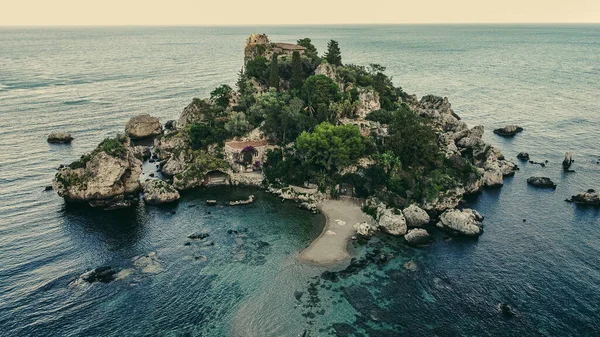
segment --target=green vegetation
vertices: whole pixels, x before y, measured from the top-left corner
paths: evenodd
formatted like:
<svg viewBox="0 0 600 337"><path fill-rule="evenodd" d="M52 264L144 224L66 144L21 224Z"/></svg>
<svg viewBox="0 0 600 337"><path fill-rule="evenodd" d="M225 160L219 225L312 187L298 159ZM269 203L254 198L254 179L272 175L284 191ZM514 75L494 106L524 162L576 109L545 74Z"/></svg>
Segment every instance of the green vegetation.
<svg viewBox="0 0 600 337"><path fill-rule="evenodd" d="M279 90L280 78L279 68L278 63L278 56L277 54L273 54L272 59L270 66L269 81L269 87L274 89Z"/></svg>
<svg viewBox="0 0 600 337"><path fill-rule="evenodd" d="M326 57L325 58L329 64L336 66L341 66L342 64L342 58L340 49L337 41L333 40L330 40L327 47L327 51L324 57Z"/></svg>
<svg viewBox="0 0 600 337"><path fill-rule="evenodd" d="M184 133L192 146L194 163L183 172L178 179L197 179L199 175L223 165L215 156L207 154L211 144L221 144L227 139L243 135L258 126L271 143L279 146L266 152L266 161L262 167L267 183L302 185L306 183L316 183L321 190L335 194L337 184L352 183L359 197L376 196L391 205L399 207L433 198L440 192L476 179L478 174L470 162L459 156L445 157L441 152L436 131L429 120L416 114L412 109L413 99L399 87L395 87L391 78L385 74L386 68L378 64L363 65L343 64L339 44L334 40L329 41L323 61L333 66L333 75L314 74L317 67L322 61L310 39L298 39L298 44L306 48L303 53L273 55L271 61L261 56L248 60L239 74L237 83L236 104L231 104L233 90L224 84L211 93L212 104L198 100L197 105L203 115L202 119L188 126ZM355 120L364 93L372 94L380 102L381 108L368 114L365 120ZM249 148L243 152L242 160L248 165L252 163L254 152ZM252 55L265 55L266 49Z"/></svg>

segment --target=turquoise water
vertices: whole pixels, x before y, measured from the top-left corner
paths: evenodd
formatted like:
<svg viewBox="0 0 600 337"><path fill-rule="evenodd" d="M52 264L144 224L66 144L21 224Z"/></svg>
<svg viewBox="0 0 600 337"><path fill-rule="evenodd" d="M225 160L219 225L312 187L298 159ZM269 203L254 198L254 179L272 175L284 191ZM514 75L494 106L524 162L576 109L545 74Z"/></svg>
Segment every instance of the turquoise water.
<svg viewBox="0 0 600 337"><path fill-rule="evenodd" d="M528 25L376 26L177 28L0 28L0 39L0 291L0 333L12 336L294 336L308 328L311 336L483 336L591 336L600 334L600 210L564 203L565 198L587 188L600 189L600 100L600 25L551 26ZM485 125L485 140L501 147L506 156L516 161L517 152L526 151L537 161L549 160L546 168L527 164L499 190L489 190L468 202L486 216L484 234L477 240L446 240L437 232L435 244L423 249L407 248L400 240L383 237L349 247L355 256L368 262L335 282L320 279L323 269L299 264L294 256L319 233L323 219L254 190L208 190L186 194L178 205L164 208L141 205L136 209L107 213L68 207L52 192L43 192L60 164L74 160L105 137L121 131L129 117L142 112L173 120L192 97L204 97L219 83L233 84L241 67L244 39L252 32L266 32L273 40L292 41L309 35L321 52L330 38L339 40L345 62L386 64L395 82L410 93L449 96L454 108L469 125ZM77 290L68 288L69 282L88 269L104 265L126 267L132 257L156 250L165 271ZM251 193L258 195L257 204L238 208L204 206L204 199L228 200L244 197ZM69 129L76 138L71 147L46 144L45 135L55 129ZM546 175L559 184L555 192L530 189L524 181L533 175ZM495 137L489 130L510 123L520 124L526 130L511 140ZM189 234L206 229L214 247L184 246ZM565 151L575 152L575 173L563 174L559 166ZM518 314L509 320L496 310L500 302L509 302ZM368 261L373 252L394 255L385 266ZM402 267L410 259L417 263L416 273ZM295 290L304 294L297 301Z"/></svg>

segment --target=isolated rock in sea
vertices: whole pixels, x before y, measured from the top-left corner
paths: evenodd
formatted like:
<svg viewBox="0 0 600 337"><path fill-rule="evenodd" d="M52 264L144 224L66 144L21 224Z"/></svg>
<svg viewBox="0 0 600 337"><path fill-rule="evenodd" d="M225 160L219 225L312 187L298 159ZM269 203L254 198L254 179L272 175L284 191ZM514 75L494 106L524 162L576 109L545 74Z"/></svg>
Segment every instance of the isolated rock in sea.
<svg viewBox="0 0 600 337"><path fill-rule="evenodd" d="M420 227L430 222L430 218L426 211L422 209L416 205L412 204L403 210L402 212L406 220L407 227Z"/></svg>
<svg viewBox="0 0 600 337"><path fill-rule="evenodd" d="M438 227L449 231L455 233L468 236L477 236L481 234L484 226L482 224L483 218L477 211L470 209L459 210L457 209L452 209L444 212L440 217L439 222L435 225Z"/></svg>
<svg viewBox="0 0 600 337"><path fill-rule="evenodd" d="M96 282L107 283L111 282L115 280L115 276L119 271L109 266L102 266L86 272L82 274L76 279L69 283L68 287L72 288L74 287L78 287Z"/></svg>
<svg viewBox="0 0 600 337"><path fill-rule="evenodd" d="M158 135L162 133L162 128L158 118L150 116L149 114L142 114L131 118L126 125L125 130L126 134L132 139L139 139L146 138Z"/></svg>
<svg viewBox="0 0 600 337"><path fill-rule="evenodd" d="M518 159L528 161L530 158L529 154L526 152L520 152L517 156Z"/></svg>
<svg viewBox="0 0 600 337"><path fill-rule="evenodd" d="M555 189L557 185L549 178L545 177L531 177L527 179L527 183L530 185L538 187L547 188L551 188Z"/></svg>
<svg viewBox="0 0 600 337"><path fill-rule="evenodd" d="M59 131L53 131L48 135L47 140L50 143L62 143L64 144L71 143L74 138L72 137L71 133Z"/></svg>
<svg viewBox="0 0 600 337"><path fill-rule="evenodd" d="M571 197L571 198L566 201L574 202L579 204L594 205L600 205L600 192L595 192L595 190L591 189L590 189L586 192L580 193Z"/></svg>
<svg viewBox="0 0 600 337"><path fill-rule="evenodd" d="M126 138L106 139L92 152L83 156L77 161L59 170L53 181L53 187L61 197L70 202L87 202L94 206L110 208L110 202L113 201L118 204L123 204L132 200L129 195L138 192L140 188L139 178L142 170L142 162L135 155Z"/></svg>
<svg viewBox="0 0 600 337"><path fill-rule="evenodd" d="M423 245L429 243L431 238L430 237L429 233L424 229L420 228L416 228L409 230L404 236L407 241L410 245L416 246Z"/></svg>
<svg viewBox="0 0 600 337"><path fill-rule="evenodd" d="M500 312L506 317L511 317L515 316L515 314L510 305L506 303L502 303L498 305Z"/></svg>
<svg viewBox="0 0 600 337"><path fill-rule="evenodd" d="M143 184L144 200L146 203L153 204L159 204L168 203L176 201L180 199L180 195L178 191L165 181L154 179L156 180L151 180Z"/></svg>
<svg viewBox="0 0 600 337"><path fill-rule="evenodd" d="M385 209L379 217L378 224L382 231L392 235L403 235L406 233L407 229L406 221L402 213L398 214L395 213L394 209L388 208L390 209Z"/></svg>
<svg viewBox="0 0 600 337"><path fill-rule="evenodd" d="M502 128L496 129L492 132L501 136L507 137L511 137L517 134L518 133L523 131L523 128L516 125L508 125Z"/></svg>
<svg viewBox="0 0 600 337"><path fill-rule="evenodd" d="M374 235L376 233L377 229L376 227L371 225L366 222L362 222L364 223L358 223L354 225L354 228L357 233L358 234L364 237L370 237Z"/></svg>
<svg viewBox="0 0 600 337"><path fill-rule="evenodd" d="M574 161L572 152L566 152L565 157L562 163L562 164L564 171L569 171L569 170L571 166Z"/></svg>

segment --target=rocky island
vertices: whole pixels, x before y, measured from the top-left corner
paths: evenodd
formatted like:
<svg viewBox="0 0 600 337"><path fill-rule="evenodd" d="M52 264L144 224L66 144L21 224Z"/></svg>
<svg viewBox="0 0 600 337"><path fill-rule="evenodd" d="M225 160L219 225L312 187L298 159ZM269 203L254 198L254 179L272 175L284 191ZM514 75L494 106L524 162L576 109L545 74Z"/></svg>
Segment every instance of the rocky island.
<svg viewBox="0 0 600 337"><path fill-rule="evenodd" d="M331 39L325 54L320 56L308 37L293 43L274 43L265 34L252 34L247 40L242 68L235 89L225 84L214 89L206 99L194 98L177 119L167 121L163 127L157 118L147 115L134 116L127 124L123 135L103 140L96 149L58 171L53 182L54 190L68 202L79 202L106 209L128 207L142 201L152 204L178 201L181 191L217 185L257 186L312 211L320 210L327 215L328 222L320 237L298 256L302 260L320 264L332 264L347 258L346 243L353 236L367 237L380 231L396 236L405 236L412 245L423 245L430 241L429 231L438 228L452 235L479 236L483 230L483 217L475 210L458 208L464 196L477 193L483 189L502 186L504 177L514 175L518 166L506 159L499 149L483 141L484 126L469 127L453 110L447 98L429 95L419 99L393 84L384 66L373 64L366 66L343 63L339 44ZM140 182L144 160L156 163L161 177ZM153 139L153 145L139 145L138 139ZM523 130L515 127L507 131L516 132ZM253 198L238 204L252 203Z"/></svg>

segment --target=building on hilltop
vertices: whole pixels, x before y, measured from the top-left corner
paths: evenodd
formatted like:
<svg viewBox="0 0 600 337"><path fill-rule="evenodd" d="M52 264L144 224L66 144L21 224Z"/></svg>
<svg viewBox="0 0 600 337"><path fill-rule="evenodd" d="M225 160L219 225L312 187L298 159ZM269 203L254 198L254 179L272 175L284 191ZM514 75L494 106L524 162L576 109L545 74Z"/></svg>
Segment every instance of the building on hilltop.
<svg viewBox="0 0 600 337"><path fill-rule="evenodd" d="M270 60L273 54L284 55L291 56L294 51L298 51L302 55L306 48L297 44L274 42L270 42L266 34L256 34L252 33L246 40L245 55L245 61L258 57L256 56L262 56Z"/></svg>

